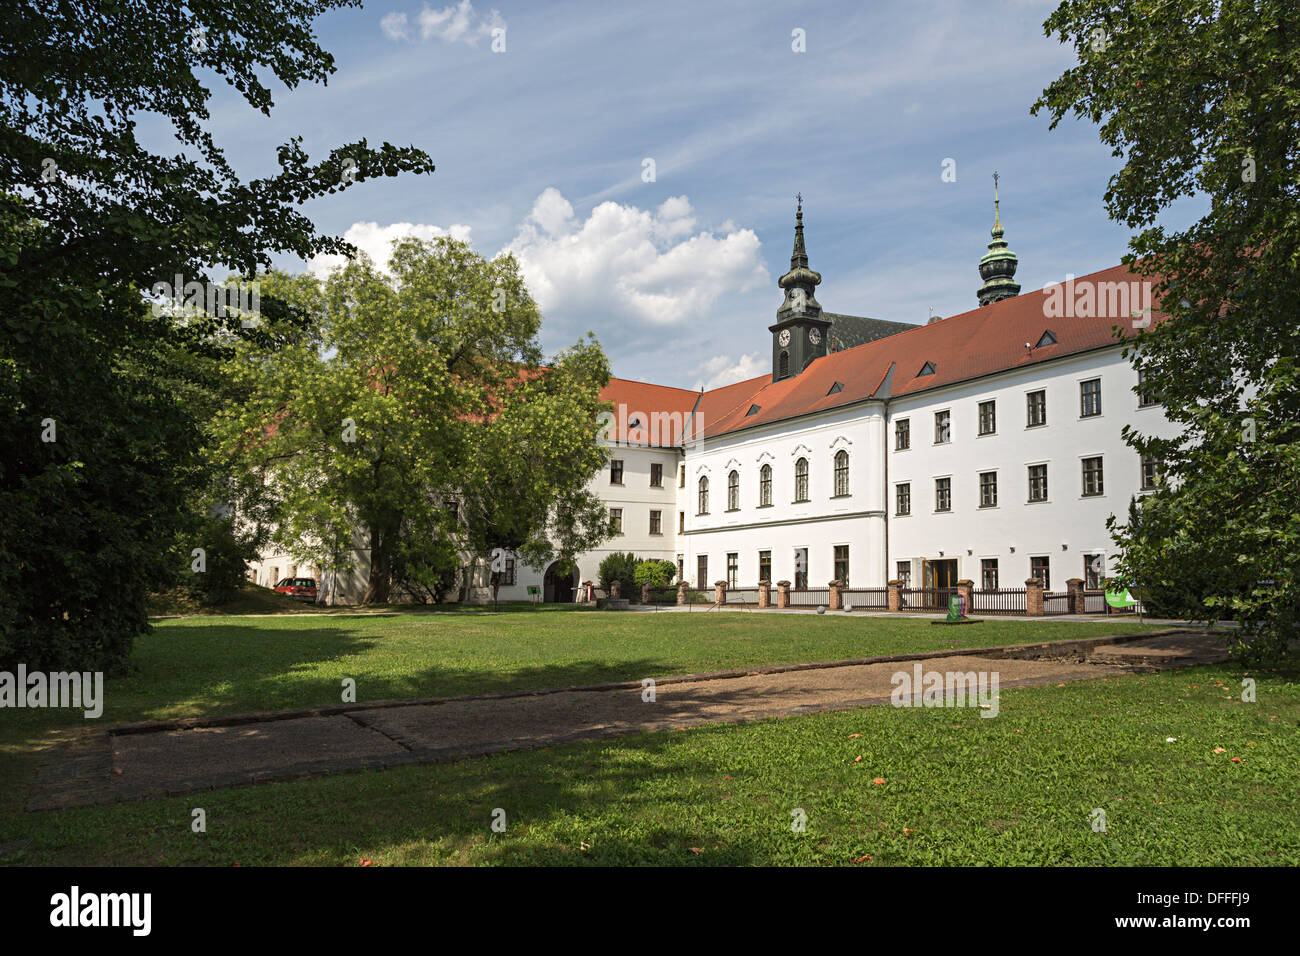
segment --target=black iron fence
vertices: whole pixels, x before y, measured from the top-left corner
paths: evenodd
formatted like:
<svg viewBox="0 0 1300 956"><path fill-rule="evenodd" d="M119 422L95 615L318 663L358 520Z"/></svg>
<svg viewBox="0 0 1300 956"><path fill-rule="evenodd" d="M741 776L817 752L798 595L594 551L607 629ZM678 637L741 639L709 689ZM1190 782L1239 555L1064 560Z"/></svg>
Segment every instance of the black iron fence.
<svg viewBox="0 0 1300 956"><path fill-rule="evenodd" d="M1066 614L1070 613L1069 600L1069 592L1045 592L1043 600L1044 606L1044 615Z"/></svg>
<svg viewBox="0 0 1300 956"><path fill-rule="evenodd" d="M888 588L844 588L841 593L844 607L856 610L888 610Z"/></svg>
<svg viewBox="0 0 1300 956"><path fill-rule="evenodd" d="M794 607L814 607L824 605L829 606L830 600L830 588L819 588L789 589L789 606Z"/></svg>
<svg viewBox="0 0 1300 956"><path fill-rule="evenodd" d="M947 611L951 597L959 593L956 588L902 588L900 592L900 609L906 611Z"/></svg>
<svg viewBox="0 0 1300 956"><path fill-rule="evenodd" d="M967 613L976 612L986 614L1025 614L1027 610L1027 588L1008 588L1004 589L973 590L972 595L972 607Z"/></svg>

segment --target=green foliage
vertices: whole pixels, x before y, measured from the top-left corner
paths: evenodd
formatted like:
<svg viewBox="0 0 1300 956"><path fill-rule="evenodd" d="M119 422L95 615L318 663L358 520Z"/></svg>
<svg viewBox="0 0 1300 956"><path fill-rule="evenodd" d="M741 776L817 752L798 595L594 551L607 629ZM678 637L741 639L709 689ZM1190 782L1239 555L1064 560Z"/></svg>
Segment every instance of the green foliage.
<svg viewBox="0 0 1300 956"><path fill-rule="evenodd" d="M439 600L457 566L497 548L513 551L534 568L573 557L608 536L605 510L586 485L604 461L595 436L601 389L608 380L608 363L596 342L581 342L542 365L536 338L541 318L511 255L487 261L462 242L441 238L428 242L410 239L396 241L387 273L361 255L324 279L268 273L263 283L271 292L314 318L310 333L267 350L258 342L241 343L226 373L248 397L218 414L223 454L266 476L279 507L276 540L300 560L328 569L343 568L356 548L370 549L370 576L364 602L386 603L395 588L428 600Z"/></svg>
<svg viewBox="0 0 1300 956"><path fill-rule="evenodd" d="M1101 139L1124 161L1104 196L1111 218L1137 230L1127 262L1149 278L1167 320L1133 332L1125 349L1180 434L1166 440L1125 427L1124 436L1141 453L1162 461L1167 482L1141 502L1141 519L1112 527L1124 554L1120 572L1135 584L1179 604L1237 618L1246 639L1236 649L1255 657L1279 653L1300 631L1300 331L1293 309L1300 294L1300 138L1300 7L1290 0L1181 0L1169 4L1140 0L1065 0L1044 26L1075 48L1080 62L1050 85L1033 109L1048 111L1054 126L1069 114L1100 124ZM1158 221L1187 198L1208 211L1188 228L1177 232ZM1199 591L1195 598L1177 596L1179 577Z"/></svg>
<svg viewBox="0 0 1300 956"><path fill-rule="evenodd" d="M613 552L601 560L598 570L598 583L600 587L608 589L614 581L619 581L623 588L625 597L629 594L632 586L636 580L636 571L639 559L630 552L625 553Z"/></svg>
<svg viewBox="0 0 1300 956"><path fill-rule="evenodd" d="M676 566L674 562L668 560L650 559L637 561L634 572L634 580L637 585L650 584L652 588L664 588L670 585L676 574Z"/></svg>
<svg viewBox="0 0 1300 956"><path fill-rule="evenodd" d="M214 363L235 339L254 339L269 349L276 343L263 330L242 328L238 315L174 317L145 308L144 294L160 283L202 281L216 268L253 276L279 252L301 256L351 251L341 239L319 236L298 205L374 176L433 171L428 157L416 149L348 143L313 163L294 139L278 149L278 172L246 183L236 175L213 136L205 76L218 75L255 110L270 115L272 80L290 87L326 80L334 60L314 42L313 19L347 0L274 0L241 10L237 18L210 3L69 0L55 4L8 5L0 49L0 334L0 510L0 667L22 661L34 668L125 668L133 637L147 630L146 593L176 585L186 566L175 558L201 546L218 464L205 450L205 418L226 385L214 377ZM180 144L165 154L150 152L135 135L141 113L171 129ZM47 418L55 421L58 441L41 441ZM349 158L357 176L341 175Z"/></svg>

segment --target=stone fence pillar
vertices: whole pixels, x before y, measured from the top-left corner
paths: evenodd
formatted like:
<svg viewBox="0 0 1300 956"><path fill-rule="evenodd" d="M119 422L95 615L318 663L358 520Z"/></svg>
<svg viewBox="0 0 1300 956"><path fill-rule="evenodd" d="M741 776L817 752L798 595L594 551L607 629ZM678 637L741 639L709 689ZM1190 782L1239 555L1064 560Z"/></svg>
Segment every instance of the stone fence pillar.
<svg viewBox="0 0 1300 956"><path fill-rule="evenodd" d="M758 587L758 607L761 609L768 609L771 605L771 581L760 581Z"/></svg>
<svg viewBox="0 0 1300 956"><path fill-rule="evenodd" d="M899 612L902 608L902 582L899 580L892 580L887 583L888 592L887 603L888 610L892 612Z"/></svg>
<svg viewBox="0 0 1300 956"><path fill-rule="evenodd" d="M970 615L973 611L973 600L974 582L968 579L964 579L957 582L957 588L958 596L963 600L963 609L965 614Z"/></svg>
<svg viewBox="0 0 1300 956"><path fill-rule="evenodd" d="M1068 597L1068 614L1086 614L1086 608L1084 594L1084 580L1079 578L1071 578L1066 581Z"/></svg>
<svg viewBox="0 0 1300 956"><path fill-rule="evenodd" d="M641 588L640 602L643 604L651 604L651 585L648 583L644 583Z"/></svg>
<svg viewBox="0 0 1300 956"><path fill-rule="evenodd" d="M790 605L790 598L789 594L791 585L789 581L777 581L778 594L777 609L787 609Z"/></svg>
<svg viewBox="0 0 1300 956"><path fill-rule="evenodd" d="M844 582L837 580L833 580L828 583L830 591L829 595L828 610L842 610L843 605L842 598L842 590L844 586Z"/></svg>
<svg viewBox="0 0 1300 956"><path fill-rule="evenodd" d="M1043 616L1045 611L1044 604L1044 591L1041 581L1037 578L1032 577L1026 580L1026 616Z"/></svg>
<svg viewBox="0 0 1300 956"><path fill-rule="evenodd" d="M689 600L688 595L689 587L686 581L682 580L677 587L677 605L687 605Z"/></svg>
<svg viewBox="0 0 1300 956"><path fill-rule="evenodd" d="M590 580L581 582L582 594L581 603L593 603L595 599L593 590L594 582Z"/></svg>
<svg viewBox="0 0 1300 956"><path fill-rule="evenodd" d="M727 582L724 580L715 581L715 604L724 606L727 602L726 593L727 595Z"/></svg>

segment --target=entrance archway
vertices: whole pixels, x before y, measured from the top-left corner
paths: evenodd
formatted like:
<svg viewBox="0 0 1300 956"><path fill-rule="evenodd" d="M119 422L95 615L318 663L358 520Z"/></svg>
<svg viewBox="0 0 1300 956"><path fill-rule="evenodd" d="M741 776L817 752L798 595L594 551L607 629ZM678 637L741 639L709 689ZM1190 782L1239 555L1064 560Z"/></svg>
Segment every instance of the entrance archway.
<svg viewBox="0 0 1300 956"><path fill-rule="evenodd" d="M547 569L544 576L543 601L547 603L573 603L578 580L578 569L574 566L567 575L561 572L559 562L554 562Z"/></svg>

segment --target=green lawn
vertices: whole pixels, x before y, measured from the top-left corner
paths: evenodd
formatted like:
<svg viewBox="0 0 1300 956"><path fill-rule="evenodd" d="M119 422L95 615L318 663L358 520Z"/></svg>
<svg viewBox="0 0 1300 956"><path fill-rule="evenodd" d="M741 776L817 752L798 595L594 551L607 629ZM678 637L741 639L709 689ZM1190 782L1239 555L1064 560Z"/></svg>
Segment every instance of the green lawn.
<svg viewBox="0 0 1300 956"><path fill-rule="evenodd" d="M425 697L577 685L743 667L840 659L949 648L1018 643L1136 632L1140 627L1132 619L1091 622L1000 620L953 628L932 626L927 619L728 612L632 613L586 611L490 613L480 610L443 613L413 611L361 614L183 618L159 622L154 633L137 641L132 676L106 679L105 725L155 718L311 707L339 703L342 678L355 679L359 700ZM16 710L3 714L0 746L14 742L26 732L80 721L65 712Z"/></svg>
<svg viewBox="0 0 1300 956"><path fill-rule="evenodd" d="M870 708L577 744L466 761L206 793L164 800L36 814L5 814L6 838L28 841L7 862L27 864L377 864L811 864L1295 865L1300 862L1300 668L1258 673L1258 704L1240 702L1241 669L1216 665L1180 672L1003 691L999 717L983 720L970 710ZM207 811L208 833L190 832L190 810L199 805ZM1095 807L1106 810L1107 833L1094 833L1088 816ZM489 831L494 809L506 810L507 832ZM806 811L807 832L791 832L792 810Z"/></svg>
<svg viewBox="0 0 1300 956"><path fill-rule="evenodd" d="M1001 717L990 721L956 711L869 710L646 736L468 761L462 764L353 775L126 805L32 814L21 811L48 729L85 724L67 711L5 710L0 721L0 861L24 863L351 863L364 856L385 862L597 861L844 862L854 846L882 861L945 862L955 853L986 862L1119 859L1128 862L1168 862L1197 840L1196 861L1295 859L1298 694L1294 674L1262 678L1259 705L1240 705L1212 682L1240 680L1226 666L1208 674L1131 678L1004 694ZM144 719L337 704L343 677L356 679L359 699L422 697L588 683L741 667L1130 632L1137 622L992 621L976 626L940 629L921 619L744 613L628 614L577 611L198 617L163 622L136 646L132 676L107 680L103 726ZM1161 812L1155 792L1172 794L1205 832L1144 830ZM1109 837L1072 833L1079 800L1117 810ZM809 832L799 837L778 825L797 806L809 812ZM505 837L488 833L487 814L500 805L514 822ZM208 809L209 833L201 838L188 832L189 807ZM1236 748L1221 761L1198 743ZM1223 766L1240 749L1246 764ZM889 829L906 816L907 836Z"/></svg>

